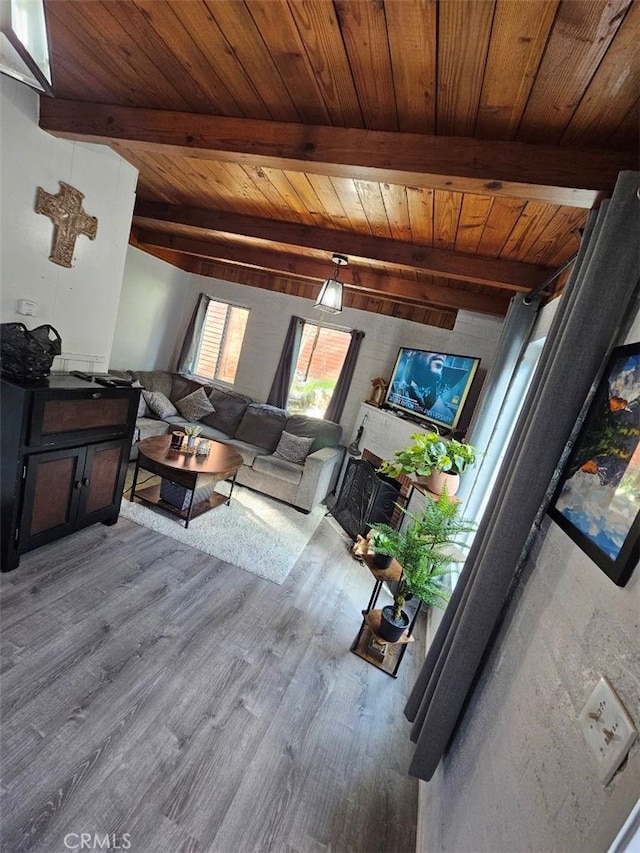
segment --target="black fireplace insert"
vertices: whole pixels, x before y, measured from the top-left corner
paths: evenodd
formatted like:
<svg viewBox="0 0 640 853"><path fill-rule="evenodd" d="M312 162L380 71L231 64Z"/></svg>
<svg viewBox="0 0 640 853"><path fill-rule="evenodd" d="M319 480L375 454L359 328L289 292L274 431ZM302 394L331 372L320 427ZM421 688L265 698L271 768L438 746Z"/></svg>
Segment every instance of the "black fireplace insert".
<svg viewBox="0 0 640 853"><path fill-rule="evenodd" d="M376 523L390 523L400 497L401 485L398 481L377 472L375 467L365 459L349 459L341 487L331 514L345 531L355 540L358 535L365 536Z"/></svg>

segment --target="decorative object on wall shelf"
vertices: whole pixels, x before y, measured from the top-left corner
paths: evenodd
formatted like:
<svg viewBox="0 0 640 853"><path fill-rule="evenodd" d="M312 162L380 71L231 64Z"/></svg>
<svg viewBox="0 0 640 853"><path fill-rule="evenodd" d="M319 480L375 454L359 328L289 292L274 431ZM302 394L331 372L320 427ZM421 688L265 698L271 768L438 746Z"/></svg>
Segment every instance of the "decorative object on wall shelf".
<svg viewBox="0 0 640 853"><path fill-rule="evenodd" d="M72 267L73 254L76 240L79 235L85 235L91 240L95 239L97 233L98 219L87 214L82 208L82 201L85 195L65 182L59 181L61 189L57 195L48 193L41 187L37 187L37 194L35 212L49 217L54 224L52 251L49 257L50 261L68 268Z"/></svg>
<svg viewBox="0 0 640 853"><path fill-rule="evenodd" d="M637 509L640 498L640 343L634 343L614 349L563 472L548 513L582 550L618 585L623 586L629 578L640 557L640 514Z"/></svg>
<svg viewBox="0 0 640 853"><path fill-rule="evenodd" d="M459 483L459 476L476 462L477 450L470 444L453 439L445 439L436 431L426 433L413 433L411 437L415 444L394 452L395 461L384 461L378 471L396 479L402 474L415 476L417 482L435 494L441 494L445 487L450 497L456 493Z"/></svg>
<svg viewBox="0 0 640 853"><path fill-rule="evenodd" d="M371 384L372 388L369 397L366 401L369 404L378 407L380 407L384 401L388 386L383 377L378 377L371 380Z"/></svg>

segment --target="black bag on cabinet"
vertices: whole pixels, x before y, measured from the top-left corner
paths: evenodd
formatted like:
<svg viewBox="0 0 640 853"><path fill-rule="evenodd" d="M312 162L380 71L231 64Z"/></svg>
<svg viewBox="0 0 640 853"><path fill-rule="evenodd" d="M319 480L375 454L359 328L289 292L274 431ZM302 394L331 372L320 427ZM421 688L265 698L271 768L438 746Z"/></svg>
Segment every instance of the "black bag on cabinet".
<svg viewBox="0 0 640 853"><path fill-rule="evenodd" d="M0 323L0 373L8 378L22 380L37 380L47 377L50 373L54 357L61 353L61 337L55 328L47 323L29 331L22 322Z"/></svg>

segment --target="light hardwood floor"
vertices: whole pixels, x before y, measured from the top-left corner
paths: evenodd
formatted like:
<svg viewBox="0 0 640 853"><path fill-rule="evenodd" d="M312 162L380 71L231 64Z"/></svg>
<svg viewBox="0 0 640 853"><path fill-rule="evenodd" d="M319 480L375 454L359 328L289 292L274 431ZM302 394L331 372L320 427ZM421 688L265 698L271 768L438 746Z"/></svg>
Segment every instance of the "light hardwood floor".
<svg viewBox="0 0 640 853"><path fill-rule="evenodd" d="M415 843L417 781L406 774L412 747L402 707L420 663L424 627L419 619L418 641L406 654L396 681L349 652L373 584L367 569L349 556L344 538L330 521L324 519L283 586L278 586L122 519L113 528L97 525L24 556L18 569L1 577L2 853L65 853L88 832L94 849L130 850L134 853L320 853L412 853Z"/></svg>

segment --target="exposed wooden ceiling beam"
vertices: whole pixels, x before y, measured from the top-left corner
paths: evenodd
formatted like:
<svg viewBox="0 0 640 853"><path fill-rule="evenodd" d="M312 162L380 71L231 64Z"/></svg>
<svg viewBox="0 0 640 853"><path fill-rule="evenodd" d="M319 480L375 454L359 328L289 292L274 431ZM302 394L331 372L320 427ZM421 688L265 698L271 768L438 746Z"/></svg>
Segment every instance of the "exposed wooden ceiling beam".
<svg viewBox="0 0 640 853"><path fill-rule="evenodd" d="M517 291L534 289L549 277L549 269L515 261L480 257L383 238L349 232L218 211L160 203L137 201L134 211L134 224L147 230L162 231L162 224L174 223L218 234L237 234L272 242L342 254L364 260L374 260L467 282Z"/></svg>
<svg viewBox="0 0 640 853"><path fill-rule="evenodd" d="M312 299L317 294L311 292L311 287L317 287L316 283L306 279L295 279L291 276L283 275L247 267L234 266L201 257L151 245L140 245L141 250L185 271L210 278L217 278L236 283L242 286L256 287L276 292ZM450 330L454 328L458 311L427 305L423 301L393 300L378 294L370 294L349 288L345 290L343 305L355 309L407 319L412 321ZM131 245L138 245L135 231L131 233L130 241Z"/></svg>
<svg viewBox="0 0 640 853"><path fill-rule="evenodd" d="M123 140L131 147L223 161L410 186L523 198L589 209L612 190L619 171L637 167L636 154L476 139L298 124L109 105L97 103L40 98L40 128L69 139L113 144Z"/></svg>
<svg viewBox="0 0 640 853"><path fill-rule="evenodd" d="M332 269L326 262L307 257L294 257L254 247L237 246L213 240L194 239L146 231L136 231L135 244L142 248L149 247L168 249L205 258L212 261L250 267L296 278L303 278L318 282L327 278ZM509 305L509 297L500 295L470 292L455 287L423 282L409 281L389 275L363 270L351 265L340 274L347 289L368 293L375 297L392 301L407 301L417 304L467 310L497 316L505 316Z"/></svg>
<svg viewBox="0 0 640 853"><path fill-rule="evenodd" d="M305 279L295 280L288 276L281 276L260 270L236 267L182 254L183 259L188 259L182 268L194 273L211 278L219 278L245 285L312 299L318 294L310 290L315 284ZM454 328L457 315L457 311L427 305L415 302L395 300L347 289L344 294L343 306L373 313L399 317L428 325L450 330ZM171 254L170 250L154 249L156 255L171 262ZM163 257L164 250L169 253Z"/></svg>

